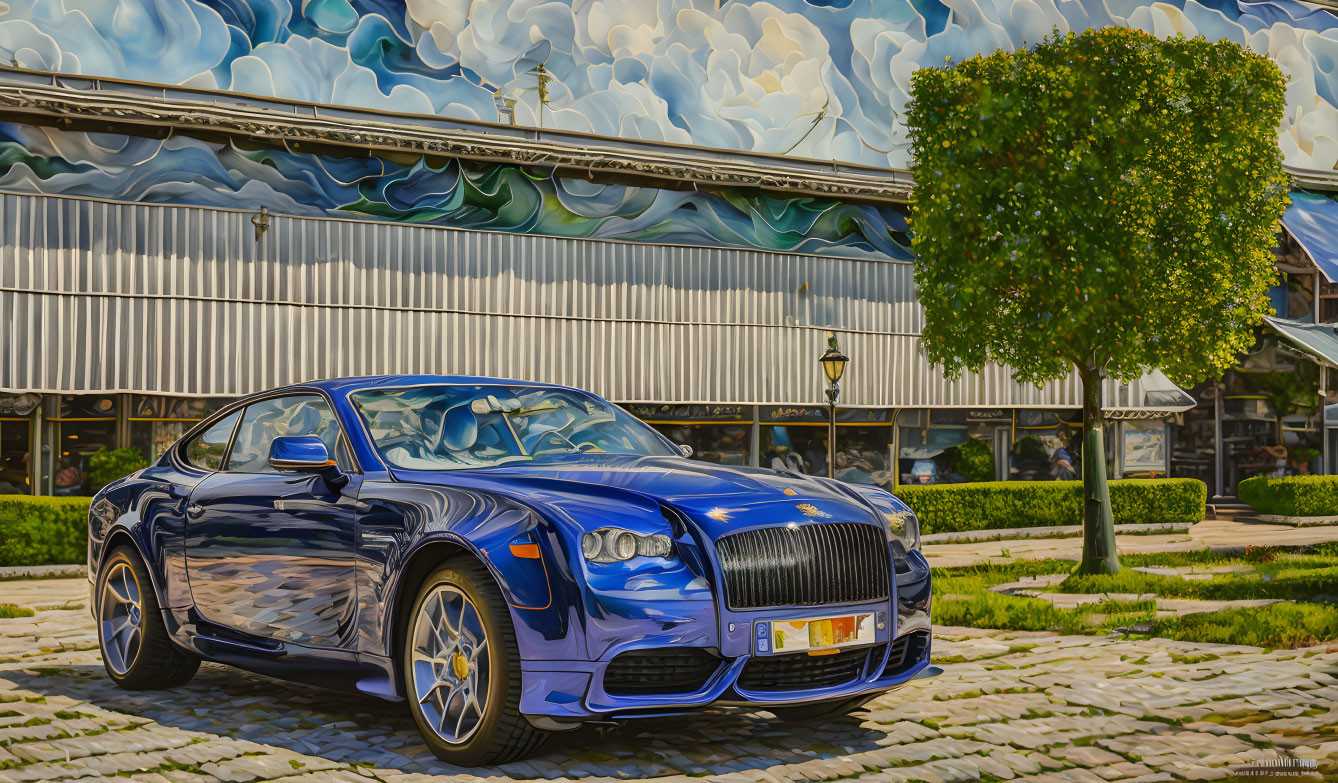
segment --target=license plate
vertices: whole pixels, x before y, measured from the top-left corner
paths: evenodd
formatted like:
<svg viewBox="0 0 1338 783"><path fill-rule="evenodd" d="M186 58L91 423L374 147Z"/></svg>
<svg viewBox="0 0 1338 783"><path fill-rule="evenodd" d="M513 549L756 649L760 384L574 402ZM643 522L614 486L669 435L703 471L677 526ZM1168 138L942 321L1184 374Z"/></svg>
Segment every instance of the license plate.
<svg viewBox="0 0 1338 783"><path fill-rule="evenodd" d="M875 619L873 613L834 617L754 623L755 653L764 655L795 652L836 650L845 647L876 642Z"/></svg>

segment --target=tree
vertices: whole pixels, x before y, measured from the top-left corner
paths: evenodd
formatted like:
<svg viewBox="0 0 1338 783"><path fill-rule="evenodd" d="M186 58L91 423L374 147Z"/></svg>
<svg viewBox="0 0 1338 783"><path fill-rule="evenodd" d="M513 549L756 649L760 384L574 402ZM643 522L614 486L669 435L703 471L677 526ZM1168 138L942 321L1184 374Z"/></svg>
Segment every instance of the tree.
<svg viewBox="0 0 1338 783"><path fill-rule="evenodd" d="M925 316L923 348L950 378L993 362L1009 366L1017 380L1039 384L1077 373L1083 388L1084 573L1119 570L1106 477L1101 388L1106 377L1129 381L1156 367L1184 386L1221 372L1253 341L1251 329L1270 311L1265 292L1275 280L1272 247L1289 188L1275 134L1284 110L1284 79L1276 64L1231 42L1178 37L1166 40L1123 27L1051 36L1032 49L978 56L949 67L918 70L912 77L909 113L915 185L911 224L916 280Z"/></svg>

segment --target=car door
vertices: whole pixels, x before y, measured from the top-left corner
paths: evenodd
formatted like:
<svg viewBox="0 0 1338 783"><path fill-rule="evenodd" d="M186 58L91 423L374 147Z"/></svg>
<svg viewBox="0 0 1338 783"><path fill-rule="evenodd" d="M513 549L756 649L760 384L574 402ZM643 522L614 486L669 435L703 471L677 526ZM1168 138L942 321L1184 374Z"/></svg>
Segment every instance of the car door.
<svg viewBox="0 0 1338 783"><path fill-rule="evenodd" d="M256 637L313 647L344 648L352 647L355 573L355 504L361 477L353 469L337 419L325 399L316 393L267 398L245 407L220 472L210 475L192 490L187 508L186 541L187 570L193 605L206 622ZM318 474L275 470L268 463L270 445L277 436L319 435L342 470L351 474L349 483L336 491Z"/></svg>

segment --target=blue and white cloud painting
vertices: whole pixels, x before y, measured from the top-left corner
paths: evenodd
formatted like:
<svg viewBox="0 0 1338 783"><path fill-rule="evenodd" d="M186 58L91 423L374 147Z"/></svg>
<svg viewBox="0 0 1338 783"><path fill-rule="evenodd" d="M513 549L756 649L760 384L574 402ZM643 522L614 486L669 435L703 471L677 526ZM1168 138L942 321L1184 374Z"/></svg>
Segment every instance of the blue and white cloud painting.
<svg viewBox="0 0 1338 783"><path fill-rule="evenodd" d="M906 168L907 136L901 120L912 71L999 48L1014 49L1038 41L1050 32L1123 24L1166 36L1178 33L1234 40L1275 58L1289 78L1289 110L1278 135L1289 164L1330 171L1338 164L1338 15L1294 0L1168 0L464 0L5 0L0 3L0 58L30 68L178 84L311 101L499 122L498 97L515 100L515 122L610 135ZM536 66L546 68L550 101L539 116Z"/></svg>

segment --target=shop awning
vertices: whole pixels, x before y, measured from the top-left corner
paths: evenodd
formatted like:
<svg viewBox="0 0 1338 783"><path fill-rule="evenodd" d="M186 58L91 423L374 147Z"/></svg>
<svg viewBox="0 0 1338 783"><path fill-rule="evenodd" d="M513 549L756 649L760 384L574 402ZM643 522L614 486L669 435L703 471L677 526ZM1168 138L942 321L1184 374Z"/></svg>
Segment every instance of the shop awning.
<svg viewBox="0 0 1338 783"><path fill-rule="evenodd" d="M1291 202L1282 219L1283 225L1329 282L1338 282L1338 201L1326 195L1296 191L1291 192Z"/></svg>
<svg viewBox="0 0 1338 783"><path fill-rule="evenodd" d="M1142 405L1136 406L1141 412L1168 413L1186 411L1195 406L1196 402L1190 394L1173 383L1159 370L1153 370L1141 379L1143 395Z"/></svg>
<svg viewBox="0 0 1338 783"><path fill-rule="evenodd" d="M1333 324L1315 324L1270 317L1265 317L1265 322L1287 341L1326 366L1338 368L1338 328Z"/></svg>

